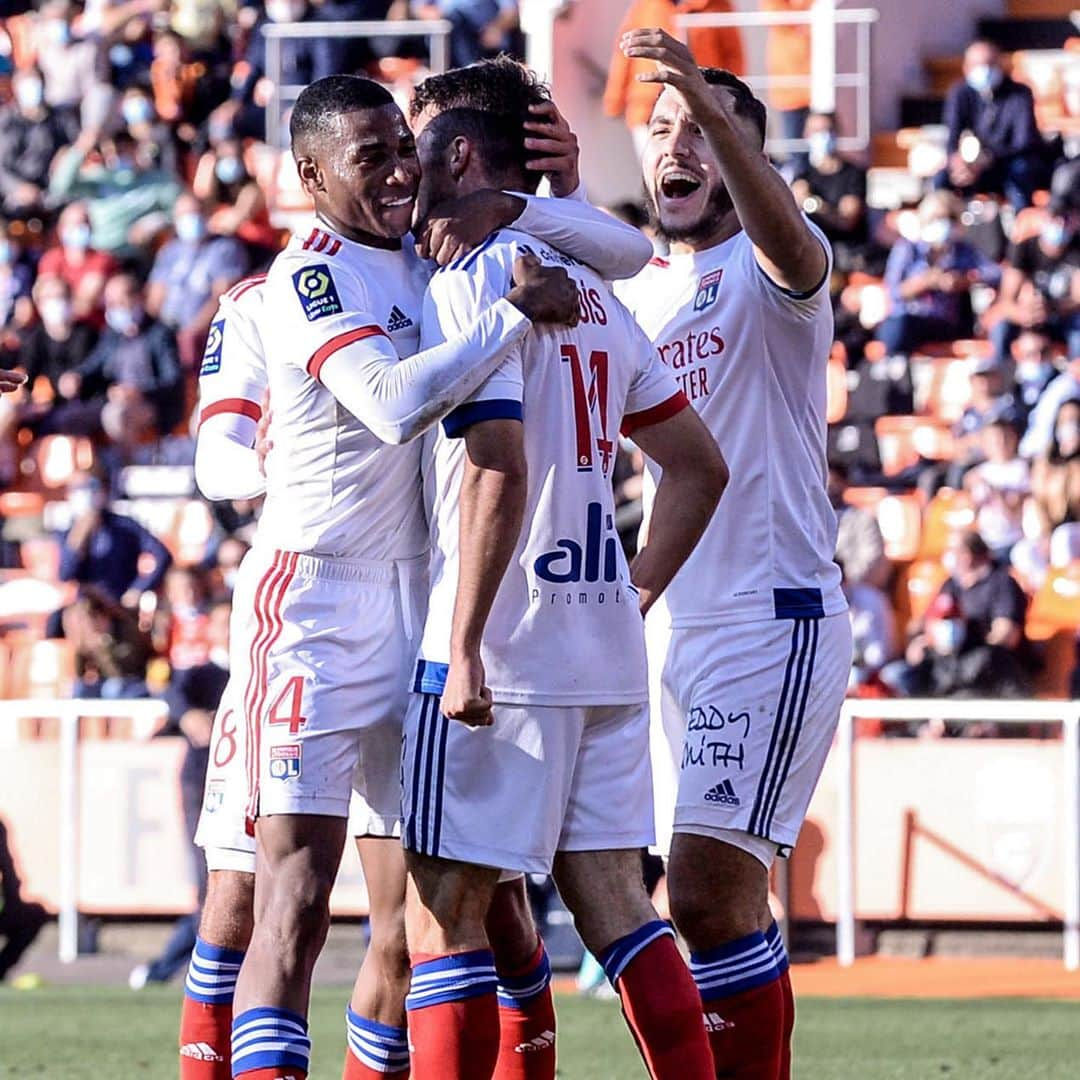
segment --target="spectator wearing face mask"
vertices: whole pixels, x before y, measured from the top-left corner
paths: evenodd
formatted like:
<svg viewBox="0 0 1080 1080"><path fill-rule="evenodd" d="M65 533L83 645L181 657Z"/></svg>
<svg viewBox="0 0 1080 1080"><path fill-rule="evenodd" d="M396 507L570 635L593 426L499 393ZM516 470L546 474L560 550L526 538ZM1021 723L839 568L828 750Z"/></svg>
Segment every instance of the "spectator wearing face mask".
<svg viewBox="0 0 1080 1080"><path fill-rule="evenodd" d="M193 195L187 192L176 201L174 221L175 237L160 250L154 262L147 291L147 312L175 331L179 343L181 359L186 367L193 368L201 354L220 298L247 270L247 255L242 245L235 238L211 235L200 201Z"/></svg>
<svg viewBox="0 0 1080 1080"><path fill-rule="evenodd" d="M121 445L135 444L149 437L167 434L181 419L184 404L181 367L174 334L167 326L147 314L141 289L131 274L119 274L110 279L105 290L107 327L93 352L79 368L62 376L59 386L66 396L97 400L102 403L101 424L107 435Z"/></svg>
<svg viewBox="0 0 1080 1080"><path fill-rule="evenodd" d="M948 164L935 180L936 187L948 187L960 194L1003 194L1017 211L1031 204L1032 193L1049 183L1051 163L1036 121L1032 91L1005 74L1000 48L989 41L975 41L964 51L964 80L951 88L945 100L944 119L947 129Z"/></svg>
<svg viewBox="0 0 1080 1080"><path fill-rule="evenodd" d="M83 132L73 146L58 156L50 186L51 195L62 201L81 199L86 202L92 230L91 240L93 248L135 259L144 256L146 246L168 225L168 217L181 189L176 177L154 167L151 155L125 131L118 132L110 139L101 139L93 129Z"/></svg>
<svg viewBox="0 0 1080 1080"><path fill-rule="evenodd" d="M1028 426L1020 445L1020 455L1030 460L1046 453L1052 444L1058 413L1062 405L1068 400L1080 397L1080 341L1071 343L1067 369L1051 381L1040 397L1028 420Z"/></svg>
<svg viewBox="0 0 1080 1080"><path fill-rule="evenodd" d="M210 231L216 235L235 237L260 254L275 252L279 246L279 231L272 226L264 193L246 167L241 142L230 139L223 141L203 155L199 162L192 187L194 193L208 209Z"/></svg>
<svg viewBox="0 0 1080 1080"><path fill-rule="evenodd" d="M1030 695L1032 667L1023 629L1027 605L1026 597L1006 567L994 563L983 539L974 531L953 538L944 560L951 574L909 643L904 664L890 665L881 673L884 680L907 696L976 697L1021 697Z"/></svg>
<svg viewBox="0 0 1080 1080"><path fill-rule="evenodd" d="M214 555L214 562L209 575L211 595L215 601L231 599L237 582L240 565L249 548L247 543L235 536L225 536L221 541Z"/></svg>
<svg viewBox="0 0 1080 1080"><path fill-rule="evenodd" d="M43 75L43 99L50 108L67 114L83 126L100 122L112 94L107 77L108 71L100 38L78 34L73 25L79 10L71 0L46 0L40 6L34 23L33 46L36 64Z"/></svg>
<svg viewBox="0 0 1080 1080"><path fill-rule="evenodd" d="M1039 234L1014 245L1009 253L1002 281L999 302L1002 318L994 327L991 336L1000 357L1006 356L1011 342L1023 330L1045 330L1055 341L1066 342L1074 335L1080 342L1080 237L1076 225L1076 217L1060 201L1051 206L1050 213Z"/></svg>
<svg viewBox="0 0 1080 1080"><path fill-rule="evenodd" d="M970 290L977 281L996 286L1000 278L1000 267L962 237L959 224L960 203L948 192L932 192L923 199L918 212L919 234L917 239L900 238L890 253L885 272L885 283L891 299L891 312L876 332L889 354L908 354L924 343L969 337L974 329Z"/></svg>
<svg viewBox="0 0 1080 1080"><path fill-rule="evenodd" d="M89 324L99 330L104 327L104 305L103 294L106 281L120 268L114 257L91 246L92 232L86 203L74 202L65 207L58 220L57 233L58 243L45 251L38 265L39 277L58 277L67 284L71 292L74 318Z"/></svg>
<svg viewBox="0 0 1080 1080"><path fill-rule="evenodd" d="M1046 450L1033 461L1031 482L1034 500L1046 534L1061 525L1080 522L1080 396L1065 400L1059 407L1055 420L1052 439Z"/></svg>
<svg viewBox="0 0 1080 1080"><path fill-rule="evenodd" d="M1023 538L1023 512L1025 502L1032 489L1029 464L1017 455L1018 438L1015 426L1004 420L997 420L984 427L981 436L983 460L964 476L964 487L970 495L976 515L976 529L996 560L1007 563L1012 548Z"/></svg>
<svg viewBox="0 0 1080 1080"><path fill-rule="evenodd" d="M808 164L802 176L791 184L796 200L832 243L839 269L849 269L866 254L869 237L866 201L867 172L838 154L835 115L827 113L811 113L807 118L803 136L809 141Z"/></svg>
<svg viewBox="0 0 1080 1080"><path fill-rule="evenodd" d="M158 118L151 93L141 86L132 86L125 91L119 106L120 118L126 131L138 146L144 148L154 168L171 176L179 176L181 169L179 148L172 127Z"/></svg>
<svg viewBox="0 0 1080 1080"><path fill-rule="evenodd" d="M1022 330L1009 347L1014 366L1015 396L1025 425L1043 393L1059 373L1054 363L1050 337L1041 329Z"/></svg>
<svg viewBox="0 0 1080 1080"><path fill-rule="evenodd" d="M954 454L948 472L947 484L959 488L968 469L984 460L984 432L993 424L1004 423L1019 429L1022 419L1022 412L1010 388L1010 382L1005 367L993 357L985 357L975 361L971 375L971 399L953 428Z"/></svg>
<svg viewBox="0 0 1080 1080"><path fill-rule="evenodd" d="M42 212L45 208L50 166L58 151L73 142L78 137L78 125L73 113L55 111L44 101L44 85L40 73L35 69L16 72L13 78L14 100L0 109L0 198L3 210L8 216L23 217Z"/></svg>

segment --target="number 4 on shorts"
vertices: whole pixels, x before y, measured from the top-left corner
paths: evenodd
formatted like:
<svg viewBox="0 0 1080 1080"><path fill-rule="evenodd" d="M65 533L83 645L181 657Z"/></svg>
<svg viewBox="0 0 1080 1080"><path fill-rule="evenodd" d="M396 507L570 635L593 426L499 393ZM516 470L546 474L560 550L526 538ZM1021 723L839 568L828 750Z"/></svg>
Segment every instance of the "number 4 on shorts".
<svg viewBox="0 0 1080 1080"><path fill-rule="evenodd" d="M306 723L306 718L301 714L303 690L303 676L293 676L288 681L282 692L271 707L269 718L269 724L288 724L290 733L295 735ZM287 697L290 698L289 709L287 715L279 712Z"/></svg>

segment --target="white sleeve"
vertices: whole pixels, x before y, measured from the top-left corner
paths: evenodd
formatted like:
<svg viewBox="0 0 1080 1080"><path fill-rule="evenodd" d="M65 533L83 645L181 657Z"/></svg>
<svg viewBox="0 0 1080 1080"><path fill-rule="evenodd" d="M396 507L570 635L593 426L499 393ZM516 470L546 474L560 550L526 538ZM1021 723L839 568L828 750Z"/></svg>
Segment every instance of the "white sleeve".
<svg viewBox="0 0 1080 1080"><path fill-rule="evenodd" d="M512 227L540 239L594 269L601 277L610 280L634 277L654 255L651 242L637 229L594 207L576 194L572 197L559 199L520 195L525 201L525 208Z"/></svg>
<svg viewBox="0 0 1080 1080"><path fill-rule="evenodd" d="M253 499L265 491L265 482L254 447L257 424L262 412L261 403L267 380L261 342L253 312L224 300L211 327L200 371L199 426L195 458L195 479L200 492L209 500Z"/></svg>

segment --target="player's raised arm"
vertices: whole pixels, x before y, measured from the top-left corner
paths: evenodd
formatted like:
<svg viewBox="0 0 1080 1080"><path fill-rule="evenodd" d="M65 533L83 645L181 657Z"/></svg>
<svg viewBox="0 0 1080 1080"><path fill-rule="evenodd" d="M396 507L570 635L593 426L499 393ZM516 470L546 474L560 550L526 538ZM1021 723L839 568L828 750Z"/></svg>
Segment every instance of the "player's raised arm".
<svg viewBox="0 0 1080 1080"><path fill-rule="evenodd" d="M658 28L628 31L620 45L627 57L655 60L658 69L637 78L672 88L683 107L666 113L659 104L650 125L664 124L685 129L685 138L693 139L699 132L715 153L724 185L740 222L755 247L755 255L764 272L780 287L796 293L810 292L821 286L827 271L827 254L808 226L783 178L773 169L762 150L762 136L751 121L736 114L730 92L709 83L685 45ZM678 138L667 143L673 167L678 166Z"/></svg>
<svg viewBox="0 0 1080 1080"><path fill-rule="evenodd" d="M577 287L562 268L545 268L532 256L523 256L514 263L514 284L506 296L480 312L465 330L440 344L400 360L379 324L353 326L325 342L307 361L307 371L329 390L339 402L383 441L397 444L411 440L470 396L513 350L535 322L575 325L580 314Z"/></svg>

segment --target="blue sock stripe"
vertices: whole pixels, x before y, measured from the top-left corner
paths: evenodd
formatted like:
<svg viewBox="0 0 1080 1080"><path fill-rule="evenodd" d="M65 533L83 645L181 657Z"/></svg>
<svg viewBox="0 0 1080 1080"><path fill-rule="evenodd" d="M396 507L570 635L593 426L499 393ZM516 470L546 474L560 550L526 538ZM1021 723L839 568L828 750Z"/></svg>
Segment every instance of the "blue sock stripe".
<svg viewBox="0 0 1080 1080"><path fill-rule="evenodd" d="M499 1005L505 1008L523 1008L547 989L551 981L551 965L546 949L541 949L540 959L530 970L515 976L499 975L497 992Z"/></svg>
<svg viewBox="0 0 1080 1080"><path fill-rule="evenodd" d="M360 1062L373 1071L384 1073L397 1072L409 1068L409 1054L407 1029L382 1024L362 1016L347 1007L346 1014L347 1042L350 1051Z"/></svg>
<svg viewBox="0 0 1080 1080"><path fill-rule="evenodd" d="M743 955L761 946L765 941L763 932L756 931L748 935L712 949L691 954L691 964L708 965Z"/></svg>
<svg viewBox="0 0 1080 1080"><path fill-rule="evenodd" d="M261 1068L294 1067L308 1070L310 1058L310 1042L306 1020L301 1016L288 1010L260 1007L243 1012L233 1020L231 1045L234 1076Z"/></svg>
<svg viewBox="0 0 1080 1080"><path fill-rule="evenodd" d="M210 944L197 937L192 956L205 964L235 965L238 969L245 957L245 951L233 950Z"/></svg>
<svg viewBox="0 0 1080 1080"><path fill-rule="evenodd" d="M604 970L610 982L614 985L625 969L636 956L655 941L666 936L674 938L674 932L668 924L660 919L648 923L613 943L597 958Z"/></svg>
<svg viewBox="0 0 1080 1080"><path fill-rule="evenodd" d="M758 931L732 942L705 952L691 953L690 970L703 1001L722 999L774 981L780 976L773 951L763 934Z"/></svg>
<svg viewBox="0 0 1080 1080"><path fill-rule="evenodd" d="M780 976L784 974L790 966L789 956L778 924L774 920L765 931L765 938L773 952Z"/></svg>
<svg viewBox="0 0 1080 1080"><path fill-rule="evenodd" d="M346 1019L347 1027L350 1031L355 1030L362 1032L367 1036L392 1041L403 1041L407 1043L407 1028L386 1025L358 1014L349 1007L346 1010Z"/></svg>
<svg viewBox="0 0 1080 1080"><path fill-rule="evenodd" d="M475 950L470 952L439 958L419 964L413 970L410 991L406 999L406 1008L410 1010L495 993L497 984L493 956L490 950Z"/></svg>

